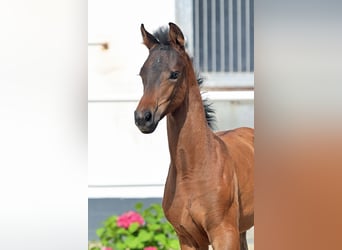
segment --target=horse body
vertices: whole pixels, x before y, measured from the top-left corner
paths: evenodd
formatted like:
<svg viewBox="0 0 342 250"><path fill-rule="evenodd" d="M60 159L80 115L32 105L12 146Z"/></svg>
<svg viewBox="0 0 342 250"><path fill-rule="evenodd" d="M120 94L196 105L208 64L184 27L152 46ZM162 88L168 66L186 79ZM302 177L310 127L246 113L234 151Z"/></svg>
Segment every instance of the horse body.
<svg viewBox="0 0 342 250"><path fill-rule="evenodd" d="M182 107L174 113L167 115L167 127L171 160L163 201L163 208L167 218L175 228L183 245L199 248L215 242L216 237L221 241L221 234L229 232L237 238L236 234L244 232L253 225L253 193L254 185L250 181L253 177L253 129L243 128L215 134L208 128L205 122L197 122L204 110L202 106L191 107L198 102L189 97L189 101L185 101ZM201 98L195 85L193 91L189 88L189 95ZM227 242L225 242L215 249L225 249ZM239 233L235 229L239 227ZM229 233L225 236L229 239Z"/></svg>
<svg viewBox="0 0 342 250"><path fill-rule="evenodd" d="M234 162L236 175L238 180L239 217L240 245L240 250L247 250L248 246L246 236L246 231L254 225L254 129L248 128L240 128L234 130L218 133L230 151L231 161Z"/></svg>
<svg viewBox="0 0 342 250"><path fill-rule="evenodd" d="M240 215L239 226L240 232L244 232L252 227L254 223L254 130L250 128L239 128L234 130L218 132L217 135L223 140L230 152L231 160L236 164L235 170L237 175L238 181L239 199L240 209L239 211Z"/></svg>
<svg viewBox="0 0 342 250"><path fill-rule="evenodd" d="M170 44L160 45L158 40L141 27L144 43L150 49L150 54L141 71L144 87L144 94L138 105L135 115L136 124L143 133L152 133L160 120L167 115L167 128L169 148L171 161L165 187L163 201L163 207L166 217L174 227L179 237L181 249L208 249L208 245L212 243L214 250L231 249L247 249L246 236L245 231L253 225L253 184L254 140L253 129L244 128L223 132L213 133L207 124L201 97L195 74L190 59L184 49L184 38L179 28L170 22L169 38Z"/></svg>

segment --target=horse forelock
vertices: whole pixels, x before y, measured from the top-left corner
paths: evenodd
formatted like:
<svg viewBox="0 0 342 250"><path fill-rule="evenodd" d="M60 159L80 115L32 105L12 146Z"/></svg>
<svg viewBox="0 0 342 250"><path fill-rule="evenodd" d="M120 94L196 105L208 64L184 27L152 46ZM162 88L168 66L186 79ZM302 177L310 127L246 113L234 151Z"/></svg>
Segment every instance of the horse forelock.
<svg viewBox="0 0 342 250"><path fill-rule="evenodd" d="M167 26L163 26L159 28L153 33L153 35L161 45L168 46L170 46L169 33L169 28Z"/></svg>

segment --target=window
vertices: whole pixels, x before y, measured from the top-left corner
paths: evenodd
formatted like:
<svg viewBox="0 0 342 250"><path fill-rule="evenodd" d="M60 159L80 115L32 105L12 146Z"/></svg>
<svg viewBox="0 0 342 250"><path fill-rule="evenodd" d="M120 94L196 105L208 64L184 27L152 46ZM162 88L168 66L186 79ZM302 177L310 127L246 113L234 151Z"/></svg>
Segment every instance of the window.
<svg viewBox="0 0 342 250"><path fill-rule="evenodd" d="M193 13L194 35L193 34L195 63L196 67L205 72L253 72L254 68L253 55L253 10L253 0L198 0L193 0Z"/></svg>
<svg viewBox="0 0 342 250"><path fill-rule="evenodd" d="M176 14L179 13L176 18L179 23L184 26L187 33L188 49L193 56L195 68L202 73L207 79L208 85L214 87L253 87L254 83L254 1L255 0L178 0L176 7Z"/></svg>

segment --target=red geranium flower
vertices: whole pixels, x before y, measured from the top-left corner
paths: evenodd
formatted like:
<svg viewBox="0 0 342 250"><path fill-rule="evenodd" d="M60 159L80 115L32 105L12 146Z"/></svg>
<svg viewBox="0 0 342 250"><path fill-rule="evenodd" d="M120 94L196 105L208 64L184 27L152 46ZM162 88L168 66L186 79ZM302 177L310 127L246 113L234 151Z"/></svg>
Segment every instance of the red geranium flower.
<svg viewBox="0 0 342 250"><path fill-rule="evenodd" d="M133 211L128 211L130 212L127 212L118 217L117 221L117 225L120 227L126 228L127 229L131 224L135 222L139 224L139 225L143 225L144 224L144 220L142 216L138 213Z"/></svg>
<svg viewBox="0 0 342 250"><path fill-rule="evenodd" d="M145 247L144 250L158 250L157 247L151 246L147 246L149 247Z"/></svg>

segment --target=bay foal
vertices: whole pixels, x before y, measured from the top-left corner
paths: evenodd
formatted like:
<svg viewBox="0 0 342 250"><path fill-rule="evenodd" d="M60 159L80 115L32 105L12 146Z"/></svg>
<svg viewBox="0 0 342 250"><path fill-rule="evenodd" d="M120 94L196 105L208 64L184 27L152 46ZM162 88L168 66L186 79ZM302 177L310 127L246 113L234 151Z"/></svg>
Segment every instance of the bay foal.
<svg viewBox="0 0 342 250"><path fill-rule="evenodd" d="M166 217L173 226L178 236L182 250L207 249L210 243L215 250L228 250L247 249L246 231L254 225L253 193L254 189L254 130L250 128L240 128L233 130L214 133L208 126L198 84L191 60L185 50L184 43L184 37L179 27L170 22L168 32L162 32L155 36L147 32L142 24L141 29L143 42L149 50L149 55L142 67L140 73L143 82L144 92L135 112L135 122L142 133L153 133L162 117L167 116L167 130L170 155L171 160L163 198L163 207Z"/></svg>

